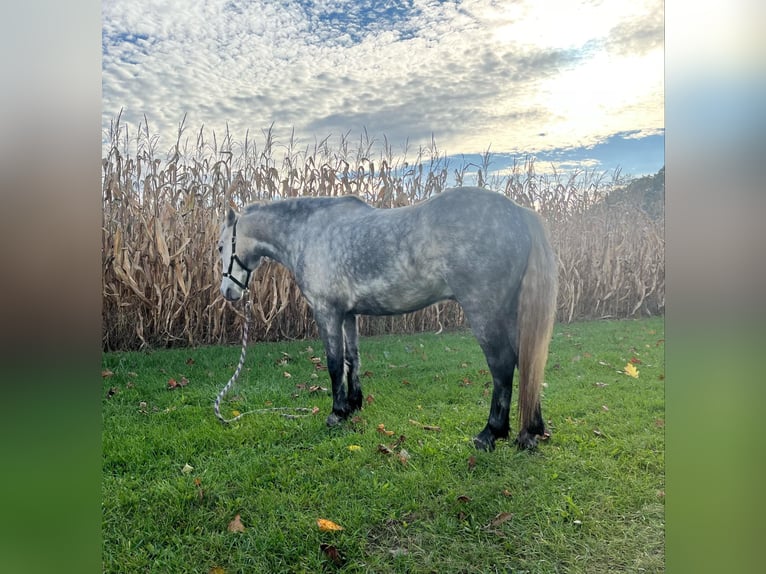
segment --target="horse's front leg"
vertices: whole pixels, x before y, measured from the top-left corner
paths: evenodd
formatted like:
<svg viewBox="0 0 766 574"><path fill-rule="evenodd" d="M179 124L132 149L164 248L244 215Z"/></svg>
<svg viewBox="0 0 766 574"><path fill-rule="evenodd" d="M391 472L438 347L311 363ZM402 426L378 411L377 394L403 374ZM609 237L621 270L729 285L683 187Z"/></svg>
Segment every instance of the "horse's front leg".
<svg viewBox="0 0 766 574"><path fill-rule="evenodd" d="M343 326L345 347L345 357L346 375L348 387L348 403L351 411L362 409L363 397L359 376L360 363L359 356L358 342L357 319L356 315L347 315L344 320Z"/></svg>
<svg viewBox="0 0 766 574"><path fill-rule="evenodd" d="M350 411L345 386L345 363L344 352L343 319L341 314L333 312L318 312L315 308L315 317L325 348L328 373L331 380L333 401L332 412L326 420L328 426L335 426L347 417Z"/></svg>

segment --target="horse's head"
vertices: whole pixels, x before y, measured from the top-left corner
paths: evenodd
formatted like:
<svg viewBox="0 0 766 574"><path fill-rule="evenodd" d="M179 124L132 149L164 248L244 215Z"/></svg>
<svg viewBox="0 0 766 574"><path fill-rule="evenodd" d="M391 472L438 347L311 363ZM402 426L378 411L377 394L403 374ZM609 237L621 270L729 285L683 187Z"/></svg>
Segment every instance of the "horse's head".
<svg viewBox="0 0 766 574"><path fill-rule="evenodd" d="M223 296L230 301L237 301L241 298L247 287L252 272L258 265L261 257L252 255L251 242L243 233L241 227L238 235L237 224L240 219L239 215L230 207L222 224L218 247L222 264L222 279L220 290Z"/></svg>

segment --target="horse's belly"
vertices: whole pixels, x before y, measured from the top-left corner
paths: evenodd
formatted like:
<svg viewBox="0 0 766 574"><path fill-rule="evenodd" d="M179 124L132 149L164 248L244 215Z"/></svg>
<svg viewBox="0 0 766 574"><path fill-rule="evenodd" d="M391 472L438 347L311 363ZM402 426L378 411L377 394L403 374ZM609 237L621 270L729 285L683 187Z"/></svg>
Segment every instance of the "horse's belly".
<svg viewBox="0 0 766 574"><path fill-rule="evenodd" d="M418 282L406 281L394 284L383 281L373 282L357 289L356 296L352 298L354 302L351 312L358 314L373 315L393 315L416 311L439 301L452 298L453 294L445 282Z"/></svg>

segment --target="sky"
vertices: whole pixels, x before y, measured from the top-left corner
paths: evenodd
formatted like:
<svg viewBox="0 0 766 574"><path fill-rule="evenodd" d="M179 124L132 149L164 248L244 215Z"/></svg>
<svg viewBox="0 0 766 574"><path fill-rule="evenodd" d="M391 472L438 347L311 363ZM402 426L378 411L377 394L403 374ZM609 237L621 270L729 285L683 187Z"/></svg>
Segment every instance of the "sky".
<svg viewBox="0 0 766 574"><path fill-rule="evenodd" d="M364 131L378 142L387 141L395 152L436 143L441 153L465 161L478 161L479 153L491 152L491 169L500 173L516 160L535 156L537 169L613 171L635 176L656 173L664 164L664 17L662 0L403 0L253 0L104 0L102 4L102 124L105 146L109 127L122 109L121 121L135 132L145 115L161 151L171 149L183 118L191 142L200 130L220 137L227 127L235 139L256 138L272 125L276 140L294 138L306 146L329 137L332 143L346 133L355 142Z"/></svg>

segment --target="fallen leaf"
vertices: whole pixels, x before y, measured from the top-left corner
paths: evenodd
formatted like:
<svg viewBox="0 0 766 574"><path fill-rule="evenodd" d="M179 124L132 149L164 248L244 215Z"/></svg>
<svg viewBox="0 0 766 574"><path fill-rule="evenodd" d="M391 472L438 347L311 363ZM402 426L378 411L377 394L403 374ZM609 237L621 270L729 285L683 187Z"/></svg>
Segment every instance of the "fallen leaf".
<svg viewBox="0 0 766 574"><path fill-rule="evenodd" d="M110 398L119 392L119 388L117 387L111 387L108 391L106 397L106 398Z"/></svg>
<svg viewBox="0 0 766 574"><path fill-rule="evenodd" d="M189 357L185 362L188 365L193 365L195 362L193 358Z"/></svg>
<svg viewBox="0 0 766 574"><path fill-rule="evenodd" d="M606 383L600 382L596 382L595 381L594 386L601 388L607 387L609 385Z"/></svg>
<svg viewBox="0 0 766 574"><path fill-rule="evenodd" d="M317 525L320 530L325 532L328 531L339 531L345 528L329 520L320 518L321 519L317 519Z"/></svg>
<svg viewBox="0 0 766 574"><path fill-rule="evenodd" d="M602 438L604 437L604 434L598 429L594 429L593 432L595 436Z"/></svg>
<svg viewBox="0 0 766 574"><path fill-rule="evenodd" d="M402 385L410 385L410 382L408 380L404 379L402 381Z"/></svg>
<svg viewBox="0 0 766 574"><path fill-rule="evenodd" d="M346 448L348 448L348 450L353 452L357 452L362 450L362 447L359 445L350 445Z"/></svg>
<svg viewBox="0 0 766 574"><path fill-rule="evenodd" d="M182 473L184 474L188 474L194 470L194 467L193 467L187 463L186 463L182 469L181 470Z"/></svg>
<svg viewBox="0 0 766 574"><path fill-rule="evenodd" d="M178 385L182 387L187 386L189 381L188 380L187 378L182 376L180 380L178 381Z"/></svg>
<svg viewBox="0 0 766 574"><path fill-rule="evenodd" d="M320 549L326 556L332 560L335 565L340 566L343 564L343 560L338 550L335 546L324 543L320 543Z"/></svg>
<svg viewBox="0 0 766 574"><path fill-rule="evenodd" d="M630 363L635 364L641 364L642 362L641 360L634 356L629 360Z"/></svg>
<svg viewBox="0 0 766 574"><path fill-rule="evenodd" d="M406 465L410 458L410 454L404 449L400 449L398 456L399 459L402 464Z"/></svg>
<svg viewBox="0 0 766 574"><path fill-rule="evenodd" d="M512 494L508 489L504 489L502 492L503 495L507 497L511 497L512 495Z"/></svg>
<svg viewBox="0 0 766 574"><path fill-rule="evenodd" d="M313 385L309 387L309 392L312 393L321 392L326 392L328 389L319 385Z"/></svg>
<svg viewBox="0 0 766 574"><path fill-rule="evenodd" d="M370 394L371 395L367 395L367 396L365 399L366 404L370 405L371 404L375 401L374 396Z"/></svg>
<svg viewBox="0 0 766 574"><path fill-rule="evenodd" d="M241 412L237 410L233 410L232 412L232 416L235 417L236 417L240 416Z"/></svg>
<svg viewBox="0 0 766 574"><path fill-rule="evenodd" d="M441 428L439 426L429 425L424 425L422 426L423 430L439 432L441 431Z"/></svg>
<svg viewBox="0 0 766 574"><path fill-rule="evenodd" d="M463 503L467 503L471 501L472 500L471 497L470 497L466 495L461 495L457 497L457 501Z"/></svg>
<svg viewBox="0 0 766 574"><path fill-rule="evenodd" d="M102 370L102 376L103 378L107 378L113 376L114 374L111 370L107 369L103 369L105 370Z"/></svg>
<svg viewBox="0 0 766 574"><path fill-rule="evenodd" d="M655 426L659 428L661 428L665 426L665 422L664 419L656 419L655 422Z"/></svg>
<svg viewBox="0 0 766 574"><path fill-rule="evenodd" d="M601 407L603 411L608 412L609 410L608 406L606 405L602 405L602 407Z"/></svg>
<svg viewBox="0 0 766 574"><path fill-rule="evenodd" d="M368 378L373 376L373 374L371 371L367 370L362 374L362 377L364 377Z"/></svg>
<svg viewBox="0 0 766 574"><path fill-rule="evenodd" d="M237 514L234 518L228 525L228 531L233 532L245 532L245 527L242 522L240 514Z"/></svg>
<svg viewBox="0 0 766 574"><path fill-rule="evenodd" d="M394 431L390 430L386 430L384 425L385 424L381 423L376 427L378 432L387 436L390 436L394 434Z"/></svg>
<svg viewBox="0 0 766 574"><path fill-rule="evenodd" d="M208 574L225 574L225 569L219 566L215 566L209 570Z"/></svg>
<svg viewBox="0 0 766 574"><path fill-rule="evenodd" d="M393 452L389 447L383 444L379 444L377 448L378 452L388 455L392 454Z"/></svg>
<svg viewBox="0 0 766 574"><path fill-rule="evenodd" d="M468 466L469 470L471 470L475 467L476 463L476 460L475 456L471 455L468 460Z"/></svg>
<svg viewBox="0 0 766 574"><path fill-rule="evenodd" d="M627 363L624 369L625 374L634 378L638 378L639 374L639 372L637 368L631 363Z"/></svg>
<svg viewBox="0 0 766 574"><path fill-rule="evenodd" d="M292 376L289 372L285 371L283 374L284 378L291 378Z"/></svg>
<svg viewBox="0 0 766 574"><path fill-rule="evenodd" d="M314 406L311 411L312 415L316 415L320 410L318 406Z"/></svg>
<svg viewBox="0 0 766 574"><path fill-rule="evenodd" d="M506 512L502 512L497 515L494 518L490 523L490 526L496 527L511 519L514 514Z"/></svg>

